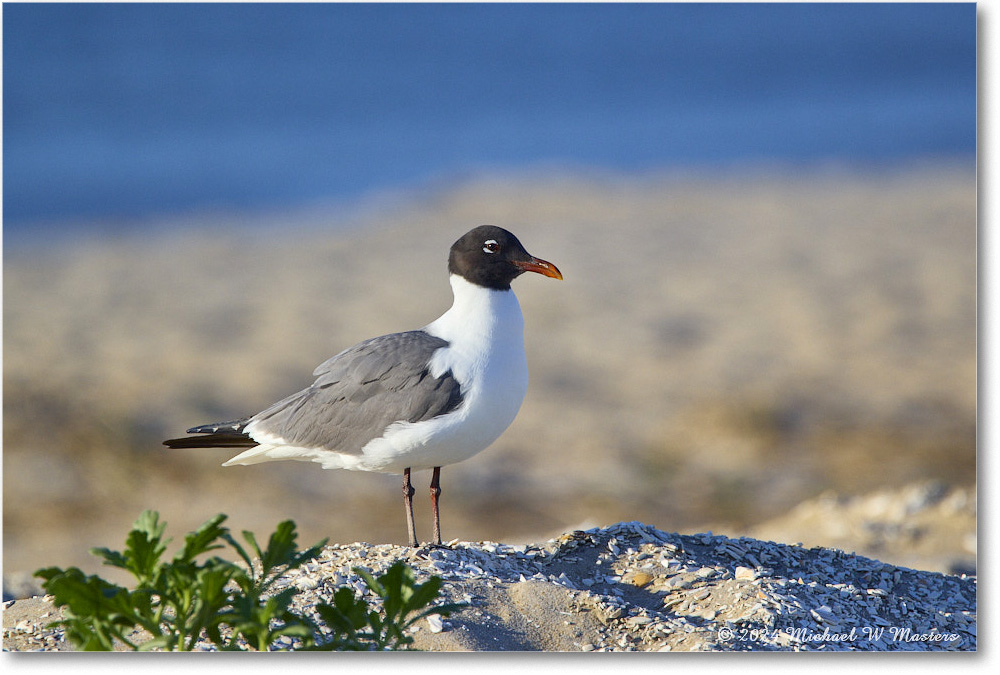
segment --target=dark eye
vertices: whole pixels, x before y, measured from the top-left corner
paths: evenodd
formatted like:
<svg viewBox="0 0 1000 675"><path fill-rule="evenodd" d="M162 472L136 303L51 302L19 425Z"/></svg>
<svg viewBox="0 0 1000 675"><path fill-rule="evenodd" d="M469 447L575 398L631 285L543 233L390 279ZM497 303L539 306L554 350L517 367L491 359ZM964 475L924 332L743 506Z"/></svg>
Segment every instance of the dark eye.
<svg viewBox="0 0 1000 675"><path fill-rule="evenodd" d="M500 249L500 245L496 241L491 239L486 241L483 246L483 251L487 253L497 253Z"/></svg>

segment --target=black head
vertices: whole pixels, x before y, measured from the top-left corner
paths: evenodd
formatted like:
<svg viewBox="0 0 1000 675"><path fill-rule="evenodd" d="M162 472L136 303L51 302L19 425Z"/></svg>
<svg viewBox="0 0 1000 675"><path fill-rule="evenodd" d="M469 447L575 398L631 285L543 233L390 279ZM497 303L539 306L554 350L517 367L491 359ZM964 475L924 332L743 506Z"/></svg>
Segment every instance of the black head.
<svg viewBox="0 0 1000 675"><path fill-rule="evenodd" d="M488 288L499 290L509 290L511 281L526 271L536 272L552 278L562 279L562 275L552 263L531 256L513 234L500 227L485 225L474 228L453 244L449 257L449 272L461 276L472 283Z"/></svg>

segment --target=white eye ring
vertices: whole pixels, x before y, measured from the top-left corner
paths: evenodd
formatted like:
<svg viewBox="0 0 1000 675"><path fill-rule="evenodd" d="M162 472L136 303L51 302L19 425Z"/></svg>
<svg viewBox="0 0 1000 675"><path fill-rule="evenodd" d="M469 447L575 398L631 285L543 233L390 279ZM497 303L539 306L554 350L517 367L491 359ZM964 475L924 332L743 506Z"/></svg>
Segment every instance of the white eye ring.
<svg viewBox="0 0 1000 675"><path fill-rule="evenodd" d="M491 239L484 242L483 251L487 253L494 253L499 251L499 245L497 241Z"/></svg>

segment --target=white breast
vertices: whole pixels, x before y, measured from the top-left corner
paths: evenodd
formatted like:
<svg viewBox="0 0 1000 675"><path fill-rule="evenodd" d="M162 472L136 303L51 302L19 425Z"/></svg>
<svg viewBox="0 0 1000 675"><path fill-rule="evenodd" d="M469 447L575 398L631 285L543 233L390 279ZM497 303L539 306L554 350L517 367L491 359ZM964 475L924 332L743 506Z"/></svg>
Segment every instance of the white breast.
<svg viewBox="0 0 1000 675"><path fill-rule="evenodd" d="M408 467L415 470L441 466L464 460L483 450L498 438L514 420L527 390L528 376L523 339L523 318L517 298L512 291L500 291L483 288L453 274L451 281L455 299L451 309L423 330L448 341L450 345L435 352L430 363L432 376L439 376L450 370L462 386L463 402L457 409L446 415L425 422L392 424L384 435L366 445L356 467L344 467L397 473Z"/></svg>

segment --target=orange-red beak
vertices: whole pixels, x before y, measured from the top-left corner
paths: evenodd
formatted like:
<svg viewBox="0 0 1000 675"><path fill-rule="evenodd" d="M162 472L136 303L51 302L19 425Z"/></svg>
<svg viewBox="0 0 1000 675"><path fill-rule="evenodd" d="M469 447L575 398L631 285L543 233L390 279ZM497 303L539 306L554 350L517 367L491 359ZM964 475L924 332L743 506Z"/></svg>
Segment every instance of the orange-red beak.
<svg viewBox="0 0 1000 675"><path fill-rule="evenodd" d="M532 257L531 261L514 261L515 265L525 271L535 272L551 278L562 280L563 276L556 266L549 262L541 259Z"/></svg>

